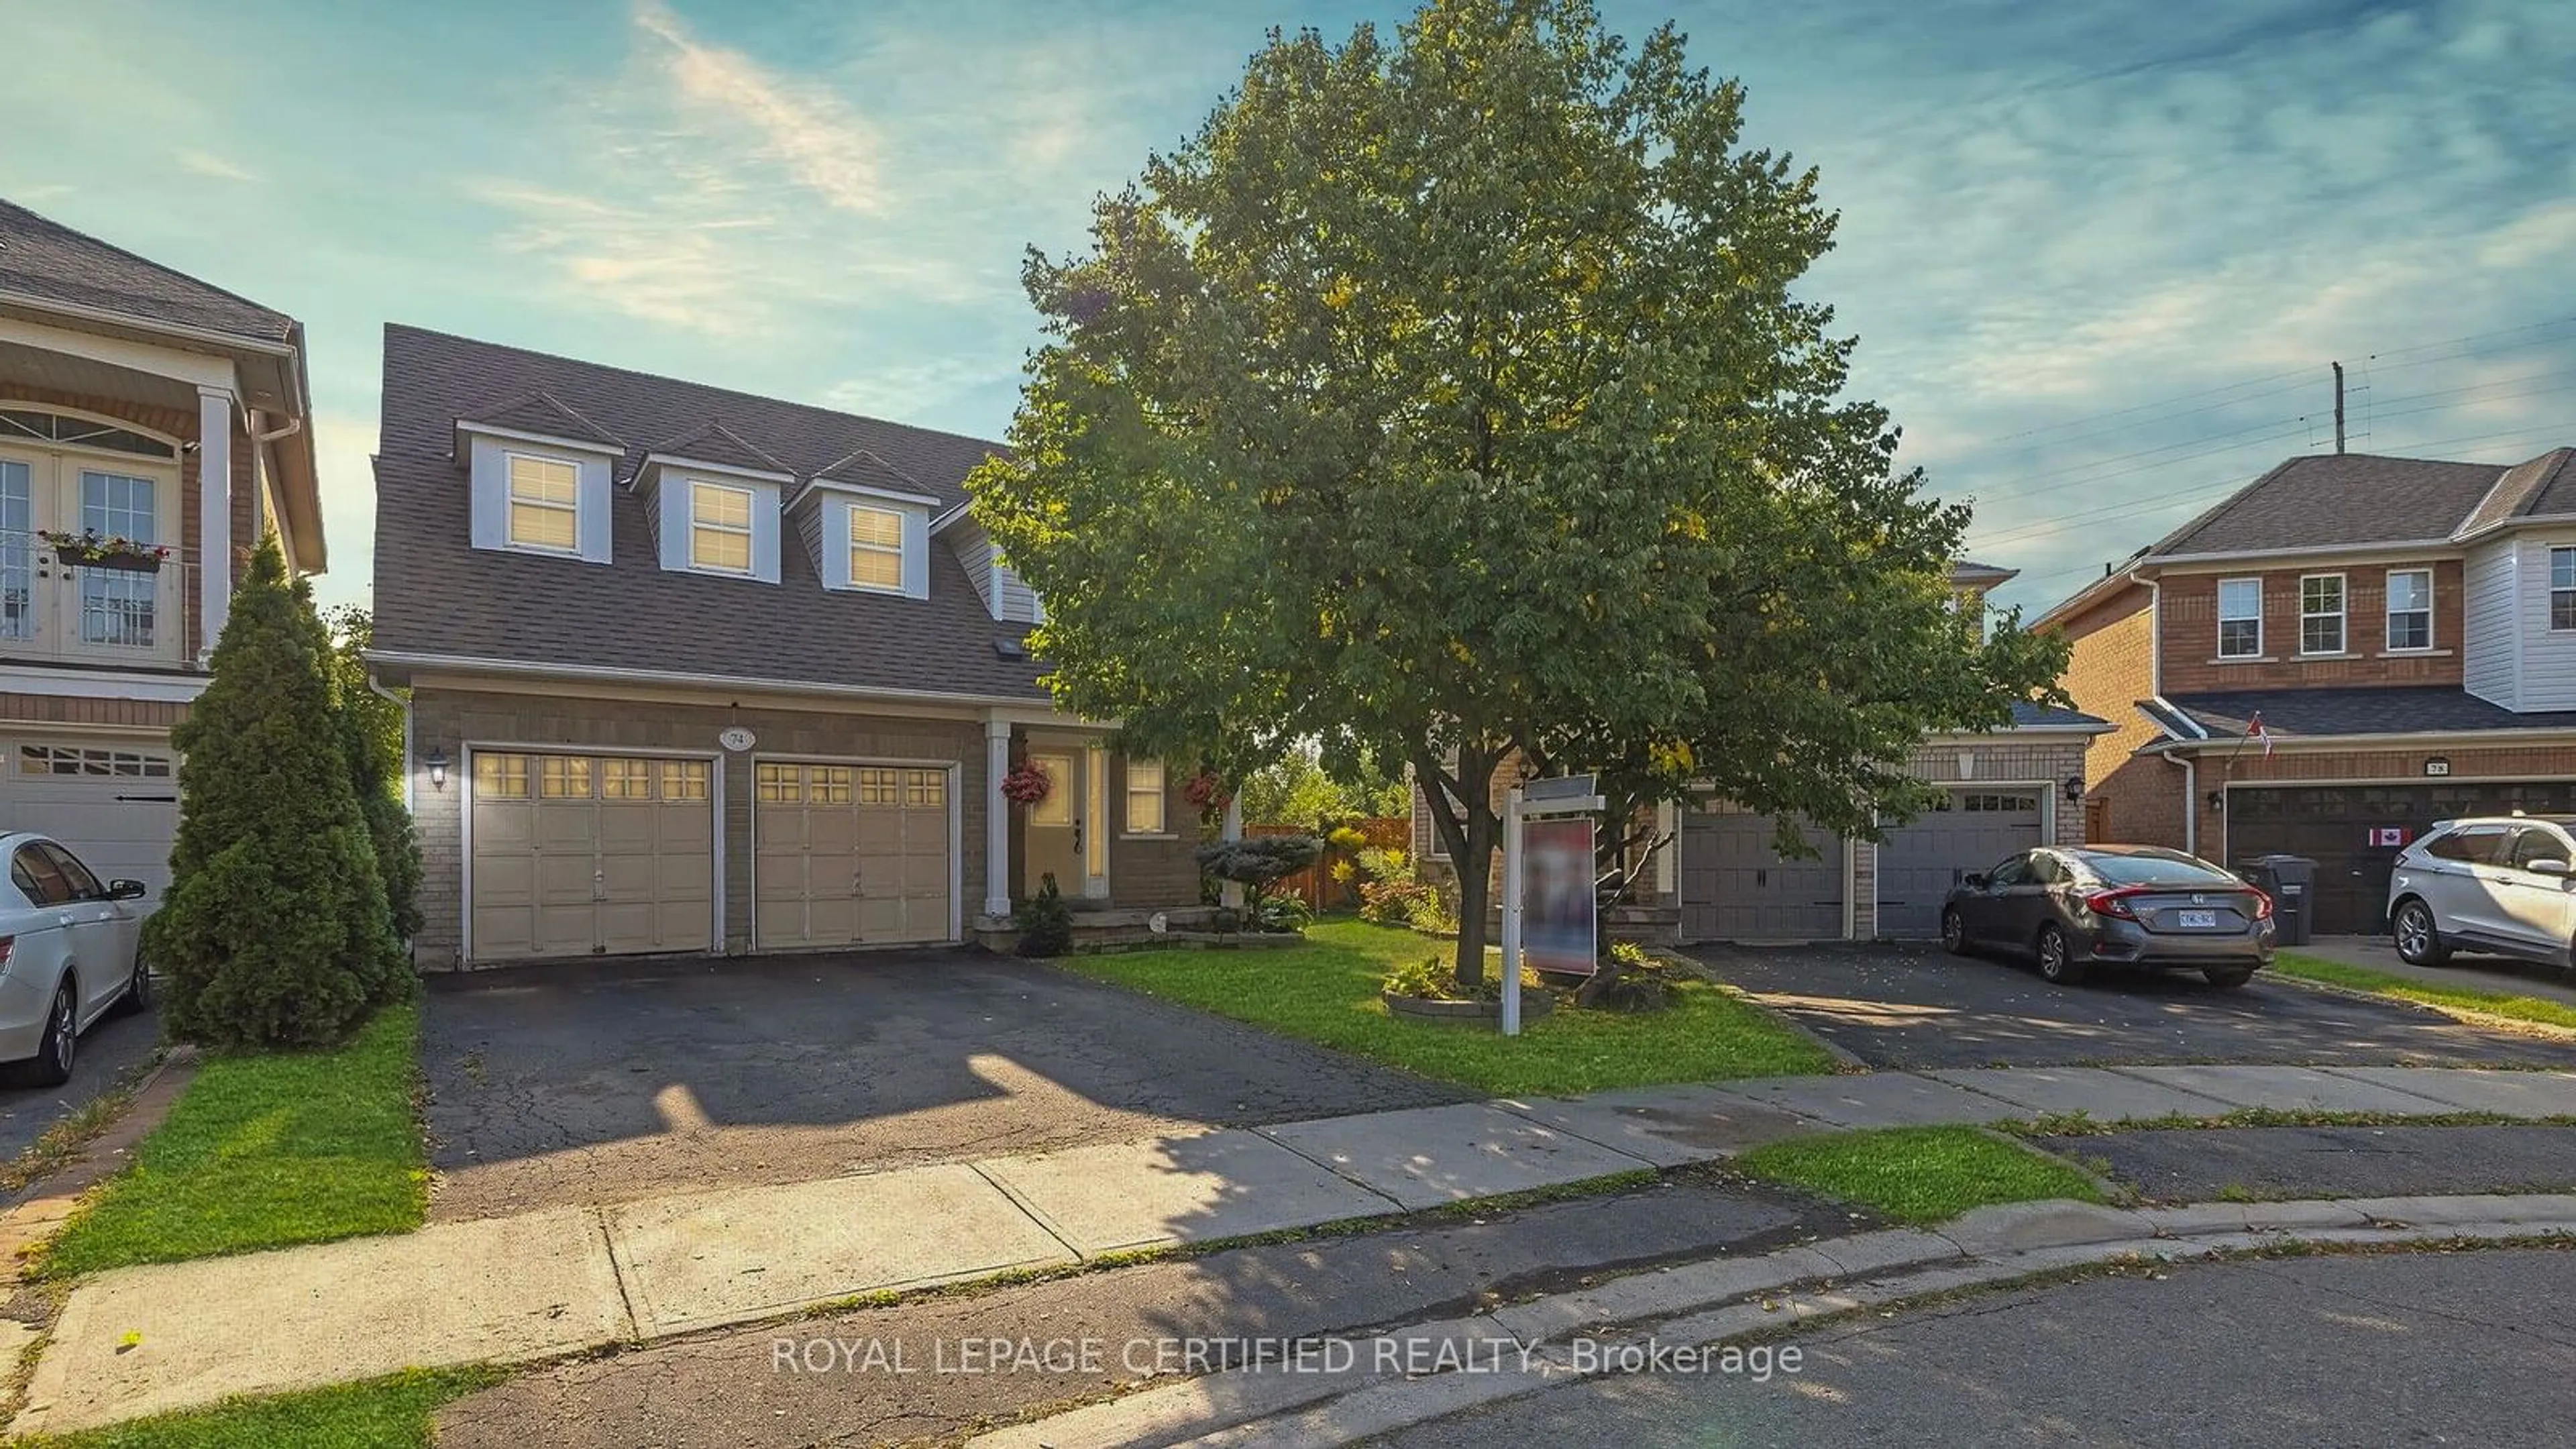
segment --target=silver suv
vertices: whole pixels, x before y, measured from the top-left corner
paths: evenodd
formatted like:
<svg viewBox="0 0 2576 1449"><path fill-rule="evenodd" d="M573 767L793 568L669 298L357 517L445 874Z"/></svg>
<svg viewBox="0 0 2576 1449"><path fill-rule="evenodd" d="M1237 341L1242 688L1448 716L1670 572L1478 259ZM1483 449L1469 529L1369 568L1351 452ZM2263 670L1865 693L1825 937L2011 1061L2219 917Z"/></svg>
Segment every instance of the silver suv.
<svg viewBox="0 0 2576 1449"><path fill-rule="evenodd" d="M2401 851L2394 865L2388 905L2397 952L2410 965L2443 965L2454 949L2489 951L2569 967L2572 938L2576 938L2576 835L2576 816L2516 816L2443 821Z"/></svg>

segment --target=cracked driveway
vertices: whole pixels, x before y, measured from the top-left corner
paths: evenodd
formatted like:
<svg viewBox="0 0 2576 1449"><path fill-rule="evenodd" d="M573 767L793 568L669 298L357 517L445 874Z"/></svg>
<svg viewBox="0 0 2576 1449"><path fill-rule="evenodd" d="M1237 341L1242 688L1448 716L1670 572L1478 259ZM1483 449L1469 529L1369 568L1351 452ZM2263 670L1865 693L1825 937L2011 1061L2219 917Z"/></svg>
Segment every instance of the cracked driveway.
<svg viewBox="0 0 2576 1449"><path fill-rule="evenodd" d="M437 1220L484 1217L567 1204L613 1203L713 1187L792 1181L1140 1137L1185 1126L1269 1123L1463 1100L1465 1091L1024 962L963 952L576 964L433 977L422 1036Z"/></svg>
<svg viewBox="0 0 2576 1449"><path fill-rule="evenodd" d="M2220 991L2194 975L2099 970L2083 987L2051 986L2018 962L1947 956L1936 948L1899 945L1830 944L1786 949L1719 945L1693 948L1693 955L1725 978L1876 1068L1910 1068L2226 1062L2253 1063L2576 1066L2576 1041L2485 1030L2424 1010L2317 991L2264 975L2240 990Z"/></svg>

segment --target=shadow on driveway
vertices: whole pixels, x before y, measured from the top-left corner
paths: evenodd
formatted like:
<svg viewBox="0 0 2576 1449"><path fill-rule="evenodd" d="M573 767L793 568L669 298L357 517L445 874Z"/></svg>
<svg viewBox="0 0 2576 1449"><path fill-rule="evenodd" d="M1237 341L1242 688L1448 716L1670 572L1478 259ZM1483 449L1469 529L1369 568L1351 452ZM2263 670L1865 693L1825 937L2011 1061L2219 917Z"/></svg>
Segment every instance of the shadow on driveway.
<svg viewBox="0 0 2576 1449"><path fill-rule="evenodd" d="M793 1181L1141 1137L1188 1127L1278 1122L1463 1100L1464 1091L1026 962L948 951L536 966L431 978L423 1037L437 1219L483 1217L569 1203L613 1203L704 1188Z"/></svg>
<svg viewBox="0 0 2576 1449"><path fill-rule="evenodd" d="M2576 1042L2480 1030L2425 1011L2328 994L2263 978L2234 992L2212 988L2196 975L2099 970L2084 987L2051 987L2018 962L1952 957L1926 945L1827 944L1784 948L1705 946L1692 953L1730 981L1873 1066L1915 1068L2216 1062L2417 1065L2576 1065Z"/></svg>

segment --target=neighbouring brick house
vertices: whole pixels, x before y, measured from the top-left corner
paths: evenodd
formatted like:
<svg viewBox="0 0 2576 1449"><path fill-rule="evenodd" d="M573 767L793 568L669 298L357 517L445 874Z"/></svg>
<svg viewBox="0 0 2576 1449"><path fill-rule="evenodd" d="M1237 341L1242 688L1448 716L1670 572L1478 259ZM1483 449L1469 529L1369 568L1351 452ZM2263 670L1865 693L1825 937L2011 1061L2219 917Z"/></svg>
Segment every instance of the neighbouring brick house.
<svg viewBox="0 0 2576 1449"><path fill-rule="evenodd" d="M2391 862L2400 846L2438 819L2477 812L2576 808L2576 449L2561 448L2515 466L2342 454L2292 458L2111 571L2036 622L2073 642L2067 689L2078 705L2113 722L2086 759L2095 838L2167 845L2226 861L2280 851L2319 861L2314 911L2321 932L2379 930Z"/></svg>
<svg viewBox="0 0 2576 1449"><path fill-rule="evenodd" d="M172 730L207 684L206 655L221 629L250 544L273 530L297 573L320 573L326 561L311 430L303 327L290 317L0 201L0 822L61 838L102 877L140 879L157 892L166 885L179 812ZM130 539L136 547L97 559L63 552L46 534Z"/></svg>
<svg viewBox="0 0 2576 1449"><path fill-rule="evenodd" d="M2068 791L2082 784L2089 745L2111 725L2083 711L2020 703L2009 727L1994 732L1931 737L1914 750L1910 769L1921 780L1945 786L1934 807L1910 822L1888 824L1881 840L1845 839L1808 826L1799 831L1816 852L1811 856L1786 855L1777 849L1778 822L1712 797L1687 810L1664 806L1658 834L1677 837L1675 846L1656 853L1651 879L1635 893L1640 903L1659 910L1663 933L1682 942L1936 937L1941 903L1958 877L2035 845L2084 843L2086 815ZM1427 800L1416 784L1413 835L1417 856L1436 874L1455 879L1430 819ZM1963 561L1953 569L1952 584L1972 602L2016 575L2012 570ZM1498 812L1513 774L1509 765L1496 773L1494 805ZM1489 876L1499 897L1499 857Z"/></svg>
<svg viewBox="0 0 2576 1449"><path fill-rule="evenodd" d="M996 554L967 510L961 481L997 444L402 326L386 329L373 664L382 681L411 688L408 788L425 857L417 962L433 970L535 959L655 953L781 951L951 943L1004 927L1012 906L1052 873L1095 931L1139 925L1152 908L1197 908L1196 819L1159 763L1117 753L1105 727L1057 713L1024 644L1041 605ZM1043 801L1014 804L1001 782L1019 764L1049 780Z"/></svg>

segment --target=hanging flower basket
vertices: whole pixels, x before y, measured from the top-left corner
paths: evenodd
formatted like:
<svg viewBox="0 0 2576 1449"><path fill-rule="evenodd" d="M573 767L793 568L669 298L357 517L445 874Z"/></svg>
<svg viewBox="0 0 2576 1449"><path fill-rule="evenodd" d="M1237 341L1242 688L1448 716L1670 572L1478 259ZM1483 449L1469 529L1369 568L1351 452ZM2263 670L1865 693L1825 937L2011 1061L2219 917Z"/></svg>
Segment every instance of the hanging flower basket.
<svg viewBox="0 0 2576 1449"><path fill-rule="evenodd" d="M94 532L73 533L40 529L36 535L43 543L53 548L59 561L67 565L148 573L156 573L172 551L169 547L141 542L119 536L104 536Z"/></svg>
<svg viewBox="0 0 2576 1449"><path fill-rule="evenodd" d="M1049 775L1024 761L1006 773L1001 782L1001 789L1006 798L1021 805L1035 805L1047 799L1053 789Z"/></svg>
<svg viewBox="0 0 2576 1449"><path fill-rule="evenodd" d="M1183 798L1192 806L1204 814L1220 811L1230 802L1231 794L1212 771L1201 770L1182 785Z"/></svg>

